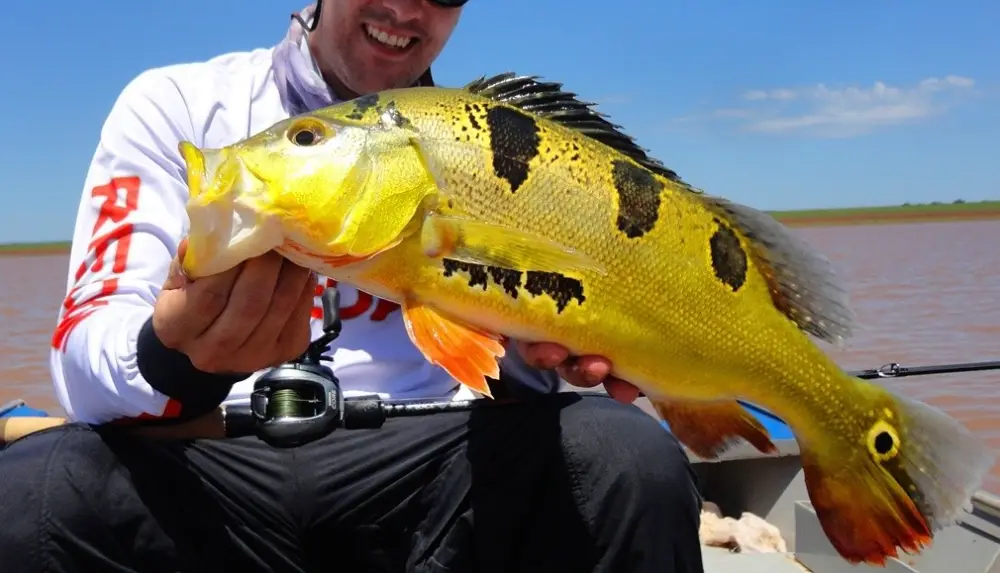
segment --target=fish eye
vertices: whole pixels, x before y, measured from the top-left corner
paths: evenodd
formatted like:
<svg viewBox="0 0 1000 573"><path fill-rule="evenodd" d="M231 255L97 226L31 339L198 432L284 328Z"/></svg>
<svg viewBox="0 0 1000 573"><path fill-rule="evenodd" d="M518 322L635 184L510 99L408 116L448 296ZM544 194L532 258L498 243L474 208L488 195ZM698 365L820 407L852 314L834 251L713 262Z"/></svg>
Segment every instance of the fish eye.
<svg viewBox="0 0 1000 573"><path fill-rule="evenodd" d="M900 445L897 432L891 425L884 421L878 421L870 430L867 437L869 451L874 458L880 461L885 461L896 457L899 453L899 447Z"/></svg>
<svg viewBox="0 0 1000 573"><path fill-rule="evenodd" d="M319 137L312 130L306 129L302 129L295 132L292 136L293 142L301 146L309 146L315 143Z"/></svg>
<svg viewBox="0 0 1000 573"><path fill-rule="evenodd" d="M321 142L327 136L327 130L325 126L315 121L306 120L297 122L289 128L286 135L289 140L296 145L302 147L306 147L313 146Z"/></svg>

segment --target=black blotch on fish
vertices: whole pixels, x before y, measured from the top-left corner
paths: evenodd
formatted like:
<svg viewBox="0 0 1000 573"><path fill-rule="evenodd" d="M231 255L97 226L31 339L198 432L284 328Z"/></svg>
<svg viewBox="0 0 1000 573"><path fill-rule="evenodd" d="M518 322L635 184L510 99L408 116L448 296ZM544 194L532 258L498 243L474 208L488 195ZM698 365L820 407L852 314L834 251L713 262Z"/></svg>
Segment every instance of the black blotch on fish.
<svg viewBox="0 0 1000 573"><path fill-rule="evenodd" d="M714 219L718 227L716 231L711 237L709 241L712 265L714 271L717 278L736 292L745 284L748 268L748 258L735 233L718 219Z"/></svg>
<svg viewBox="0 0 1000 573"><path fill-rule="evenodd" d="M524 287L532 295L539 296L543 294L547 295L555 301L559 314L563 311L572 299L576 299L580 305L585 301L583 285L580 280L568 277L561 274L552 272L528 271Z"/></svg>
<svg viewBox="0 0 1000 573"><path fill-rule="evenodd" d="M488 286L488 277L485 266L481 265L463 262L450 259L443 259L444 277L450 277L456 272L460 271L464 272L469 276L468 285L470 287L481 286L484 292Z"/></svg>
<svg viewBox="0 0 1000 573"><path fill-rule="evenodd" d="M493 106L486 112L486 121L490 131L490 145L493 156L493 168L496 176L508 181L512 192L516 192L527 179L529 171L529 162L539 154L540 139L538 126L534 118L510 107L502 106Z"/></svg>
<svg viewBox="0 0 1000 573"><path fill-rule="evenodd" d="M353 100L354 108L347 116L349 119L358 120L362 119L367 111L377 106L379 101L379 97L377 93L373 93L358 97Z"/></svg>
<svg viewBox="0 0 1000 573"><path fill-rule="evenodd" d="M638 238L652 230L656 224L661 203L661 195L664 185L648 170L623 160L614 160L612 167L613 182L619 198L619 208L616 223L617 228L629 238Z"/></svg>
<svg viewBox="0 0 1000 573"><path fill-rule="evenodd" d="M483 291L486 291L489 283L488 279L492 277L494 283L503 287L506 292L514 298L517 298L517 289L520 285L521 275L520 271L476 264L447 259L443 259L444 276L449 277L458 272L464 272L469 276L468 287L474 287L481 286Z"/></svg>
<svg viewBox="0 0 1000 573"><path fill-rule="evenodd" d="M412 123L399 110L394 100L390 100L383 109L379 109L379 113L390 119L394 126L400 128L407 128L412 127Z"/></svg>
<svg viewBox="0 0 1000 573"><path fill-rule="evenodd" d="M494 282L498 285L502 287L507 294L516 299L518 296L518 288L521 286L522 272L517 270L493 266L488 266L487 270Z"/></svg>
<svg viewBox="0 0 1000 573"><path fill-rule="evenodd" d="M481 131L482 127L478 120L477 115L479 111L478 106L474 109L472 105L468 104L465 104L465 110L468 115L468 119L469 123L473 129Z"/></svg>
<svg viewBox="0 0 1000 573"><path fill-rule="evenodd" d="M512 72L506 72L487 77L481 77L465 85L463 89L471 93L513 106L531 114L559 123L621 152L655 173L686 186L676 172L668 168L660 161L648 155L648 150L638 145L630 135L626 134L621 126L609 121L606 115L595 110L593 103L580 100L574 93L562 90L562 83L543 81L535 76L516 75ZM574 144L574 151L580 150Z"/></svg>
<svg viewBox="0 0 1000 573"><path fill-rule="evenodd" d="M464 272L468 277L467 285L471 288L481 287L485 292L490 281L503 289L505 293L513 299L517 299L521 289L536 297L546 295L556 303L558 313L563 312L570 302L575 299L581 304L585 301L584 289L581 281L557 273L534 271L523 272L518 270L493 266L487 266L448 259L443 259L444 276L449 277L458 272Z"/></svg>

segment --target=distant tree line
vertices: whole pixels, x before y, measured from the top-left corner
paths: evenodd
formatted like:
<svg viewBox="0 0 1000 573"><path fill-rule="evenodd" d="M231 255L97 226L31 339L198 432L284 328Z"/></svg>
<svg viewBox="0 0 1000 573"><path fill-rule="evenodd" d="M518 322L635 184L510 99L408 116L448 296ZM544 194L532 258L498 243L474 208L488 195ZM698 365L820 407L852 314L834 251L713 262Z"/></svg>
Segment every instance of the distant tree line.
<svg viewBox="0 0 1000 573"><path fill-rule="evenodd" d="M904 202L901 206L910 207L908 206L927 205L942 205L946 203L939 201L933 201L928 203L918 203ZM951 204L958 205L968 203L963 199L959 198L951 202ZM983 200L977 202L984 203L993 202L993 200Z"/></svg>

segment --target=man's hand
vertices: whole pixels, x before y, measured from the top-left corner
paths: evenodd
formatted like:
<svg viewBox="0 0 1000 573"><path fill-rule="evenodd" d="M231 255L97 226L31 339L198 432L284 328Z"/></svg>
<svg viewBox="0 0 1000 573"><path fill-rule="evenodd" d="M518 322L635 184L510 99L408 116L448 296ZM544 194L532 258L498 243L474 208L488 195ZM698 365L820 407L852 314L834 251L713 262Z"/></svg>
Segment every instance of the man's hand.
<svg viewBox="0 0 1000 573"><path fill-rule="evenodd" d="M639 393L638 388L623 380L610 376L611 362L600 356L583 356L570 358L568 350L563 346L552 343L537 343L531 344L518 342L517 347L521 355L528 364L541 369L556 369L559 375L570 384L579 387L591 388L603 383L608 393L615 399L623 403L630 404L635 401Z"/></svg>
<svg viewBox="0 0 1000 573"><path fill-rule="evenodd" d="M164 346L183 352L199 370L216 373L250 373L291 360L305 351L310 341L310 314L314 299L315 277L309 270L296 265L273 252L249 260L226 272L189 282L181 271L180 262L186 250L186 241L182 241L154 310L151 325Z"/></svg>

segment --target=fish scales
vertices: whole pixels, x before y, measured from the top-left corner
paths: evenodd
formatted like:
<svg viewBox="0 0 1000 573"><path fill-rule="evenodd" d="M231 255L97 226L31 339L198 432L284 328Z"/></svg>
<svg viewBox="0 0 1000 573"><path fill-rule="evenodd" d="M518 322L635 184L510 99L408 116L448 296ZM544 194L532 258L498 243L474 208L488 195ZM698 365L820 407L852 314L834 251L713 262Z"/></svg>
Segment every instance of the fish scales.
<svg viewBox="0 0 1000 573"><path fill-rule="evenodd" d="M183 268L194 280L274 248L296 263L400 304L409 336L424 355L464 384L489 396L486 378L497 378L503 338L555 341L577 353L610 357L616 375L640 386L682 444L710 459L741 439L763 452L775 452L765 428L735 401L744 399L768 408L789 423L800 447L809 497L832 544L847 561L881 564L900 550L916 551L930 542L936 529L953 522L992 464L995 454L952 418L924 404L845 374L808 335L833 343L850 335L854 318L843 289L826 259L766 214L696 190L637 145L624 131L557 84L505 73L455 88L415 88L380 92L280 122L258 134L220 150L200 150L182 143L191 191L188 208L192 224Z"/></svg>
<svg viewBox="0 0 1000 573"><path fill-rule="evenodd" d="M560 308L552 296L520 296L512 306L508 291L494 281L476 280L485 273L447 272L445 263L429 260L413 278L403 281L399 274L406 261L420 260L419 245L387 254L368 270L375 282L392 280L426 287L415 291L422 298L464 315L472 311L520 339L543 339L556 333L579 353L608 353L614 362L632 366L625 374L637 379L672 378L672 391L705 398L697 378L685 392L681 385L694 369L706 376L721 375L728 365L712 356L704 356L709 371L691 368L691 356L685 351L673 353L662 333L684 331L697 340L710 340L729 333L739 311L683 304L714 290L731 290L754 298L769 289L746 255L738 233L700 205L688 186L645 168L589 137L550 121L536 119L502 103L485 102L470 94L433 95L439 115L407 111L422 108L419 99L395 99L395 105L408 117L441 167L437 175L457 205L443 212L516 228L576 247L606 267L607 275L562 273L580 283L583 296ZM787 372L795 363L781 358L780 346L763 344L780 352L771 360L755 359L749 366L739 365L738 378ZM502 167L502 160L521 153L517 167ZM742 299L735 296L726 301L735 310ZM674 263L688 260L695 272ZM527 277L522 278L520 293L526 292ZM451 278L443 290L438 278Z"/></svg>

